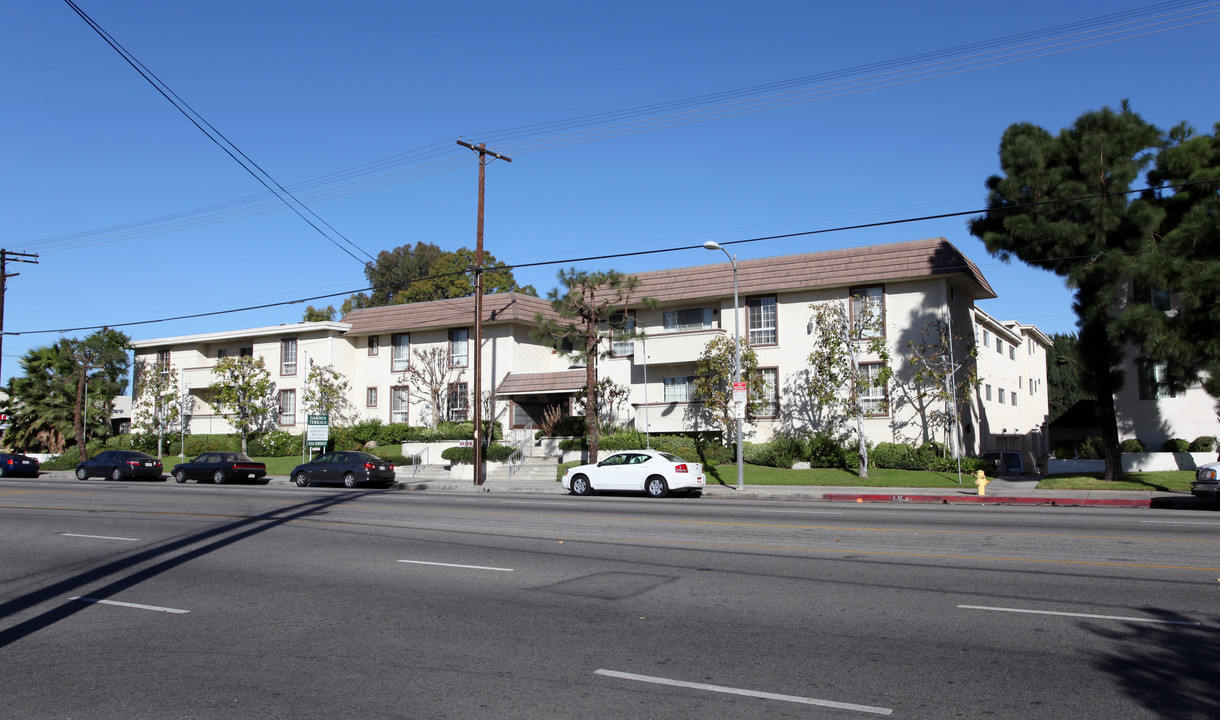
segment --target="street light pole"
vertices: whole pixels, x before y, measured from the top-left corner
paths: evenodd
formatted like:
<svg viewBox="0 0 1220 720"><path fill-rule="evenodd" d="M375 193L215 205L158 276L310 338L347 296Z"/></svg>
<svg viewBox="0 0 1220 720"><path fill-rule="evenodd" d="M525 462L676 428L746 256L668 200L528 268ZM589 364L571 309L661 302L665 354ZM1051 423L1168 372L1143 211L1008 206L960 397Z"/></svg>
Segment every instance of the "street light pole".
<svg viewBox="0 0 1220 720"><path fill-rule="evenodd" d="M734 313L734 386L739 386L742 381L741 376L741 370L739 313L738 274L735 255L731 255L719 244L714 241L706 241L703 246L707 250L721 250L729 259L732 267L733 277ZM744 476L742 442L742 416L745 408L738 409L734 403L736 449L737 479L737 487L739 491L744 489Z"/></svg>

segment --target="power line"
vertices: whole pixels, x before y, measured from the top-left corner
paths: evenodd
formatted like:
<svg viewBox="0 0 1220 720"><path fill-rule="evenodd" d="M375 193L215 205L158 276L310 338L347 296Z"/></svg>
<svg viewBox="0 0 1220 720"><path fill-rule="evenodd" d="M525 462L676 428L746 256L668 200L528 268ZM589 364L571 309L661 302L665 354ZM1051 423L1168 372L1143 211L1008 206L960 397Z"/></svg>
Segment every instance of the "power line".
<svg viewBox="0 0 1220 720"><path fill-rule="evenodd" d="M750 244L765 241L881 227L982 214L993 211L1013 211L1042 206L1062 204L1100 198L1177 189L1194 186L1217 184L1218 179L1205 180L1131 190L1120 193L1107 193L1007 206L1001 208L981 209L882 221L727 241L718 241L722 245ZM371 286L336 293L216 311L137 321L78 327L14 332L4 331L1 335L27 335L61 333L134 326L223 315L304 303L374 290ZM676 252L703 248L702 244L666 248L516 264L502 264L492 270L508 270L556 265L567 265L587 262ZM463 270L413 279L408 284L466 275L472 270ZM1054 259L1076 259L1085 256L1061 256L1057 258L1043 258L1039 260L1046 261ZM449 298L444 301L458 302L463 298Z"/></svg>
<svg viewBox="0 0 1220 720"><path fill-rule="evenodd" d="M1156 4L990 40L786 80L654 104L477 134L517 155L665 129L930 80L1195 26L1220 19L1220 3L1179 0ZM455 157L451 141L442 141L291 186L310 202L336 198L447 172L467 165L466 157ZM134 223L39 240L26 247L59 250L151 236L271 212L287 201L259 195Z"/></svg>
<svg viewBox="0 0 1220 720"><path fill-rule="evenodd" d="M174 91L71 0L64 1L110 46L134 69L185 117L270 192L316 231L339 249L363 265L364 261L342 246L302 213L301 209L307 212L350 245L372 260L372 256L343 235L287 190L273 177L212 125L199 113L178 95ZM297 204L289 203L285 196Z"/></svg>

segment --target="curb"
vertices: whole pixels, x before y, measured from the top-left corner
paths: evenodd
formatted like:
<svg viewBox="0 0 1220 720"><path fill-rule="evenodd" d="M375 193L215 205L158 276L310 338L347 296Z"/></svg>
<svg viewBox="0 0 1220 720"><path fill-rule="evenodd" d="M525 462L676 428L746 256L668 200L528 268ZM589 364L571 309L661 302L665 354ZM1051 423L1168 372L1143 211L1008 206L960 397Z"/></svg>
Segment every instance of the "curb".
<svg viewBox="0 0 1220 720"><path fill-rule="evenodd" d="M988 496L877 494L860 494L826 493L821 498L828 502L940 504L1010 505L1031 506L1059 506L1066 507L1089 506L1139 508L1150 508L1152 503L1150 498L1135 499L1113 498L1016 497Z"/></svg>

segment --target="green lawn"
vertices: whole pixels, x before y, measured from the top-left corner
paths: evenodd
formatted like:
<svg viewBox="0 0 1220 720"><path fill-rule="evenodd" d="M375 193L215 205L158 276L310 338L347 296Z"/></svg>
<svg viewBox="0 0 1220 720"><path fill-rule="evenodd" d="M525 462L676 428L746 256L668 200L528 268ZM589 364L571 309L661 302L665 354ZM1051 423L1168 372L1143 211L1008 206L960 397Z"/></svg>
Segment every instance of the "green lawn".
<svg viewBox="0 0 1220 720"><path fill-rule="evenodd" d="M1123 480L1116 482L1105 481L1102 473L1094 473L1074 475L1060 475L1048 476L1039 483L1038 489L1049 490L1120 490L1190 492L1190 483L1194 478L1194 471L1151 471L1126 473Z"/></svg>
<svg viewBox="0 0 1220 720"><path fill-rule="evenodd" d="M904 470L871 468L867 479L861 479L855 470L817 468L806 470L793 470L746 464L743 471L744 481L746 485L786 485L911 488L916 487L958 487L957 474ZM721 484L735 487L737 481L737 471L734 463L706 467L708 485ZM962 486L973 487L973 476L963 473Z"/></svg>

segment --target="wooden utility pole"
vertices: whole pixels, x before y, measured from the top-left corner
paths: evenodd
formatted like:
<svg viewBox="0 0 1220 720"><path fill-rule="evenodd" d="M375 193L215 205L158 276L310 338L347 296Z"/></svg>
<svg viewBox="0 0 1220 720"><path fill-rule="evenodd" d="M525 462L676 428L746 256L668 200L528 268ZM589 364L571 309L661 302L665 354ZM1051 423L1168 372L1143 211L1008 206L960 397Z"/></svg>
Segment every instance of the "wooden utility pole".
<svg viewBox="0 0 1220 720"><path fill-rule="evenodd" d="M19 273L8 274L6 264L10 261L38 264L38 254L19 253L0 249L0 365L2 365L2 359L4 312L4 299L7 287L7 280L11 277L16 277Z"/></svg>
<svg viewBox="0 0 1220 720"><path fill-rule="evenodd" d="M482 379L481 366L482 344L482 293L485 169L487 156L511 162L510 157L486 149L485 143L473 144L458 139L456 143L479 153L477 226L475 260L475 316L473 344L474 364L474 381L471 402L474 430L474 485L482 485L484 481L483 472L483 435L481 417L481 395Z"/></svg>

